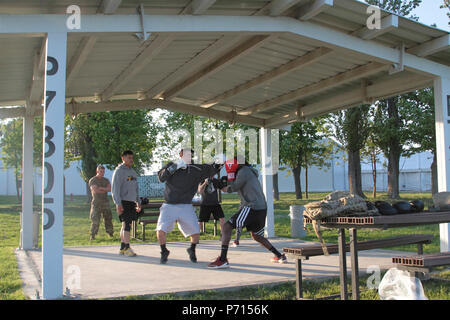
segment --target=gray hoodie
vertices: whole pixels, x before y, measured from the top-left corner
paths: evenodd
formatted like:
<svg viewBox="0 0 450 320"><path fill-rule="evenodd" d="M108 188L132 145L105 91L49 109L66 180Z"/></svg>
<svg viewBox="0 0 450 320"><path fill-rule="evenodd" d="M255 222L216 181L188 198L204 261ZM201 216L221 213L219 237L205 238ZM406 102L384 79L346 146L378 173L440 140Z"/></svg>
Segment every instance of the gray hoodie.
<svg viewBox="0 0 450 320"><path fill-rule="evenodd" d="M116 205L122 205L122 201L136 202L140 203L140 198L139 198L137 178L138 176L134 169L128 167L122 163L117 166L113 173L112 180L112 194L113 200Z"/></svg>
<svg viewBox="0 0 450 320"><path fill-rule="evenodd" d="M242 166L237 172L235 180L229 181L229 185L227 187L227 193L238 192L241 200L241 207L247 206L255 210L262 210L267 208L266 200L260 183L258 179L258 171L250 166Z"/></svg>

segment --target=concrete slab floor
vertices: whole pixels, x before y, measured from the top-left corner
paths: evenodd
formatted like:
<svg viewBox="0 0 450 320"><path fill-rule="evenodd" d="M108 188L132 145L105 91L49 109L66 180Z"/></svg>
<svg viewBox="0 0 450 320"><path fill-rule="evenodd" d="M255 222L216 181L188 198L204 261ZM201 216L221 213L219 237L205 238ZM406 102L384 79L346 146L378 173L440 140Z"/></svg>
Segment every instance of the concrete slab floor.
<svg viewBox="0 0 450 320"><path fill-rule="evenodd" d="M122 297L132 295L144 295L174 293L201 290L216 290L237 287L277 283L295 280L295 265L292 260L287 264L275 264L270 262L272 254L251 239L244 239L238 248L230 248L228 256L231 268L227 269L211 270L205 267L220 254L220 244L218 240L201 241L197 248L198 263L190 263L186 250L189 246L189 242L174 242L166 244L170 252L168 264L160 265L160 247L157 243L135 244L131 245L138 257L125 257L118 254L119 246L114 245L71 247L64 247L64 287L69 287L71 295L80 299ZM40 280L42 267L40 250L17 251L19 270L24 283L25 294L33 300L36 295L36 290L41 291ZM338 276L339 272L337 255L315 257L303 262L303 279L315 279ZM361 274L365 274L368 266L378 266L383 269L392 267L391 256L405 255L410 253L388 250L371 250L359 252L359 264ZM270 241L281 251L283 247L312 243L293 239L277 238ZM350 256L347 263L350 272Z"/></svg>

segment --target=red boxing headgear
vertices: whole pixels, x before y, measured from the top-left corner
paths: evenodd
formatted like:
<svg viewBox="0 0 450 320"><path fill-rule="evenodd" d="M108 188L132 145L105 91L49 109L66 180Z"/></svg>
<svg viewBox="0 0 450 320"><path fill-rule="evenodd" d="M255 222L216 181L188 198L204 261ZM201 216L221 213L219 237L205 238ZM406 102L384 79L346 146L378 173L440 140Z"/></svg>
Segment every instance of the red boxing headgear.
<svg viewBox="0 0 450 320"><path fill-rule="evenodd" d="M238 168L238 164L239 165L236 159L230 159L225 162L225 168L227 173L228 179L228 181L232 181L235 180L236 176L236 172Z"/></svg>

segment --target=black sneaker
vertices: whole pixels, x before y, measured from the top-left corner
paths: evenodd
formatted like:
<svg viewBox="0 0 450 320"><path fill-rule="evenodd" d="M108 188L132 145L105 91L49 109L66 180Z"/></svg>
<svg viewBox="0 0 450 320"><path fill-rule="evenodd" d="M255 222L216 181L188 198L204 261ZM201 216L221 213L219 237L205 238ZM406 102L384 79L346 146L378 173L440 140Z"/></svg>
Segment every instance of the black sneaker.
<svg viewBox="0 0 450 320"><path fill-rule="evenodd" d="M168 251L161 252L161 256L160 263L162 264L166 264L168 260L168 257L170 253L170 251L166 250Z"/></svg>
<svg viewBox="0 0 450 320"><path fill-rule="evenodd" d="M191 260L191 262L195 263L197 262L196 253L195 255L195 250L193 250L190 246L186 251L188 252L190 260Z"/></svg>

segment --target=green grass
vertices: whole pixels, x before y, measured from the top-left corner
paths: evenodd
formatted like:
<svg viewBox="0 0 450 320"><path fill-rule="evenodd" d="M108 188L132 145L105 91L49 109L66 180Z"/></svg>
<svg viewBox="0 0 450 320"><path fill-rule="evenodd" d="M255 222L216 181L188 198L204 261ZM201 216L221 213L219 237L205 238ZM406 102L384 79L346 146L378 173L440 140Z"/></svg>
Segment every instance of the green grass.
<svg viewBox="0 0 450 320"><path fill-rule="evenodd" d="M0 300L7 299L24 299L21 287L21 281L17 269L17 263L13 252L19 245L20 223L19 213L21 209L15 196L0 196ZM64 214L64 246L73 246L116 244L120 241L119 236L120 223L113 209L115 236L111 239L105 232L103 224L95 240L89 241L90 230L89 205L86 201L86 197L78 196L72 201L67 201ZM295 204L304 204L311 201L322 199L327 193L311 193L308 199L297 200L294 193L281 193L279 201L275 201L275 233L281 237L290 237L290 231L289 206ZM358 230L359 240L366 240L416 233L426 233L433 234L434 238L433 243L424 247L425 253L439 252L439 225L411 227L392 229L380 231L376 230ZM243 289L232 293L230 297L234 295L239 298L254 299L282 299L294 296L293 285L288 283L270 288L266 287L247 289ZM224 195L223 207L226 217L231 217L239 207L239 197L235 194ZM313 289L318 287L319 295L324 295L336 289L333 281L320 283L314 282L308 285ZM422 199L428 207L432 202L431 195L427 193L402 193L402 199ZM323 236L326 242L337 243L337 230L323 230ZM212 236L213 224L209 222L206 234L200 237L204 240L219 240L219 236ZM185 239L180 232L172 232L167 237L167 241L184 241ZM215 298L216 293L219 298L223 293L206 292L194 294L194 297ZM146 236L149 242L156 242L155 232L149 226ZM311 228L307 228L307 237L301 240L318 241ZM392 249L400 250L415 251L415 246L405 246ZM386 194L379 194L376 200L387 200ZM243 238L249 237L249 233L243 233ZM435 289L443 294L441 289L436 285ZM36 198L36 203L40 202L40 198ZM39 212L39 205L34 209Z"/></svg>
<svg viewBox="0 0 450 320"><path fill-rule="evenodd" d="M185 294L171 294L148 296L129 296L122 299L127 300L182 300L186 299L191 300L296 300L296 295L295 282L287 282L282 284L251 287L234 290L222 290L218 291L210 290L201 291ZM325 280L312 280L303 282L303 297L307 299L312 299L339 294L340 291L339 278L334 278ZM450 283L445 281L437 280L422 281L425 294L429 300L450 300ZM360 277L360 298L363 300L380 300L377 290L367 288L367 280L368 276ZM381 272L381 280L385 273ZM350 284L347 289L351 291ZM352 278L348 278L349 284Z"/></svg>

